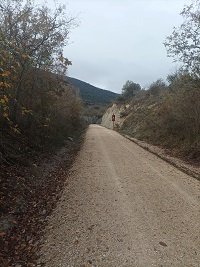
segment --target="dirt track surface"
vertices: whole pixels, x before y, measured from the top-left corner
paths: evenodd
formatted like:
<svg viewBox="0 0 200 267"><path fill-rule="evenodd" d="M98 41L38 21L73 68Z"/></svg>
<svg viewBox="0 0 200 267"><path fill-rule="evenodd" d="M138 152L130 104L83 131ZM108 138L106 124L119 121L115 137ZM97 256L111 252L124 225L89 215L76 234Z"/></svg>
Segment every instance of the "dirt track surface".
<svg viewBox="0 0 200 267"><path fill-rule="evenodd" d="M87 133L84 145L70 173L61 199L49 220L41 251L38 266L53 267L82 267L86 266L113 267L147 267L151 266L200 267L200 182L189 176L115 132L96 125L91 125Z"/></svg>

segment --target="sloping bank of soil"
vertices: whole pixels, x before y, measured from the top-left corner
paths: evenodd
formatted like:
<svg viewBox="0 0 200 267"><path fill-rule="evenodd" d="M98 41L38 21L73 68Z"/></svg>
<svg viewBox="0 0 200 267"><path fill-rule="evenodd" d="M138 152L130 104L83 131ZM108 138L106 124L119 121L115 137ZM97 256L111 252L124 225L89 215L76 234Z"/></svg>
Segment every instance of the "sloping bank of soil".
<svg viewBox="0 0 200 267"><path fill-rule="evenodd" d="M1 188L0 197L1 201L0 226L0 267L9 267L13 266L18 267L31 266L35 266L36 255L39 245L39 239L42 234L44 228L47 220L61 195L64 183L66 183L68 172L82 144L84 138L83 136L75 140L70 138L65 142L65 146L52 155L41 156L37 161L32 162L29 166L15 165L10 166L0 163L0 180Z"/></svg>

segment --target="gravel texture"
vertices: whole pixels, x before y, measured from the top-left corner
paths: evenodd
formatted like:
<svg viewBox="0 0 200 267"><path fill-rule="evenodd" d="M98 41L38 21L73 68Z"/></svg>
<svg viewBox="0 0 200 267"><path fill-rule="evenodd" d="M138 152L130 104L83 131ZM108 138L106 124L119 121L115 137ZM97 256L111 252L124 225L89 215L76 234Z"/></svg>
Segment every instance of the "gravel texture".
<svg viewBox="0 0 200 267"><path fill-rule="evenodd" d="M200 161L198 164L193 162L193 164L192 164L189 162L180 158L174 157L171 155L170 150L168 152L167 149L156 146L148 143L144 141L141 141L135 138L131 137L127 135L123 135L127 138L137 144L141 147L153 153L179 169L193 177L199 180L200 180Z"/></svg>
<svg viewBox="0 0 200 267"><path fill-rule="evenodd" d="M38 266L53 267L87 267L91 266L108 267L147 267L151 266L166 267L170 266L181 267L200 267L200 183L195 179L115 132L96 125L90 125L84 144L71 170L62 196L57 206L49 220L39 257Z"/></svg>

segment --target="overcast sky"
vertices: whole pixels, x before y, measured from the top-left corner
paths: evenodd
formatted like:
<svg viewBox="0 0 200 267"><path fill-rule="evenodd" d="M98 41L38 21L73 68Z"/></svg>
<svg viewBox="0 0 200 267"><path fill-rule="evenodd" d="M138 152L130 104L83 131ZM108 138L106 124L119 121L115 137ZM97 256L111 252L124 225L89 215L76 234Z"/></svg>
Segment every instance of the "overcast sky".
<svg viewBox="0 0 200 267"><path fill-rule="evenodd" d="M98 87L120 93L124 83L128 80L138 83L143 87L147 87L151 83L159 78L166 79L167 75L175 70L178 66L174 63L172 58L168 58L166 50L163 44L165 38L171 34L174 26L179 26L183 18L179 15L185 4L189 5L192 0L65 0L58 0L59 3L66 3L68 12L75 15L79 14L78 19L80 26L72 30L69 36L69 44L64 51L64 56L71 60L73 65L69 67L68 74L70 76L84 81Z"/></svg>

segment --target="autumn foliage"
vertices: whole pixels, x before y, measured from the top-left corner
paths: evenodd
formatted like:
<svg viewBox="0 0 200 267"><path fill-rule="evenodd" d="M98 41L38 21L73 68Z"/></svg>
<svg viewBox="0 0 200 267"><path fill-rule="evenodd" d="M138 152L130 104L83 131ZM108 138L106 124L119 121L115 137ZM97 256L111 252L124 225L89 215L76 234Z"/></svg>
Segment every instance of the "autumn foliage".
<svg viewBox="0 0 200 267"><path fill-rule="evenodd" d="M57 6L53 11L44 5L35 6L33 1L11 0L0 0L0 189L1 208L0 219L0 266L31 266L37 247L38 234L43 227L46 218L50 213L56 202L58 194L62 188L66 177L66 173L80 144L77 144L84 127L81 119L82 103L78 96L76 89L69 85L66 77L68 66L72 63L63 56L63 48L67 43L69 31L76 25L74 18L66 14L65 6ZM29 171L33 163L39 165L49 154L53 159L52 152L64 143L67 150L67 154L61 157L56 164L57 155L49 164L50 168L38 170L37 176Z"/></svg>
<svg viewBox="0 0 200 267"><path fill-rule="evenodd" d="M27 141L28 145L41 148L50 144L57 144L70 135L80 127L80 117L82 105L75 89L69 86L66 77L67 68L71 63L68 59L63 56L63 49L67 42L69 31L75 24L75 19L66 14L64 6L59 6L52 11L44 5L36 7L32 1L11 0L5 1L0 1L0 108L0 128L1 140L0 149L2 158L6 160L12 156L6 145L6 140L8 136L20 136Z"/></svg>

